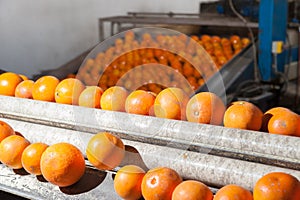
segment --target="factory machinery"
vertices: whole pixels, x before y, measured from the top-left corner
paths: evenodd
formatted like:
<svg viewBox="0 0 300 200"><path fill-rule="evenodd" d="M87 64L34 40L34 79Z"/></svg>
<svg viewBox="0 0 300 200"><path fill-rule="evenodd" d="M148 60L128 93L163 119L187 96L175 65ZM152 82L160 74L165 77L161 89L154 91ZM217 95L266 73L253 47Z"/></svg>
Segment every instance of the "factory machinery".
<svg viewBox="0 0 300 200"><path fill-rule="evenodd" d="M219 126L200 124L177 120L173 120L108 111L32 100L0 96L0 117L23 135L31 142L43 142L50 145L59 142L68 142L77 146L84 153L88 142L95 133L102 131L110 131L121 137L125 143L127 152L122 164L136 164L147 170L159 166L167 166L173 168L185 179L192 179L199 180L210 186L213 191L225 185L233 183L252 190L255 183L260 177L269 172L280 171L289 173L300 179L300 139L296 137L269 134L261 132L227 128ZM229 10L230 6L226 0L215 4L216 12L222 17L208 18L205 14L197 16L178 16L174 13L169 13L164 16L151 16L143 14L132 13L127 16L122 16L99 19L100 37L104 37L103 23L112 21L120 31L124 23L139 26L146 24L191 25L201 26L202 31L211 31L211 27L229 27L242 32L252 30L252 43L223 67L218 76L222 75L224 91L213 75L204 86L198 87L197 92L208 90L231 99L246 99L267 108L275 104L273 101L282 90L285 80L285 67L297 59L298 46L292 46L287 39L287 28L298 30L299 24L295 16L291 20L287 1L282 0L272 1L263 0L258 3L238 5L233 12ZM22 170L12 170L0 164L0 189L7 192L29 199L119 199L113 188L113 177L114 171L100 171L92 168L87 161L87 169L85 174L79 182L69 187L60 188L45 181L42 177L29 175ZM55 71L42 72L58 76L63 72L67 73L76 71L90 51L88 51ZM242 13L242 19L249 18L253 21L240 21L240 16L236 17L235 12ZM111 34L115 34L115 29L111 27Z"/></svg>

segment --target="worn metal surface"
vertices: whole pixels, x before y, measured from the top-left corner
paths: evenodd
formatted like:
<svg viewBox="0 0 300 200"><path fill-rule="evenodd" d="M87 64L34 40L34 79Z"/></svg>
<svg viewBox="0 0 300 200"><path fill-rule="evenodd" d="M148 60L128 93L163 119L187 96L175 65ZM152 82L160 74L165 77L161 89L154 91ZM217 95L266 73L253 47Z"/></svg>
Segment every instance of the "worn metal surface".
<svg viewBox="0 0 300 200"><path fill-rule="evenodd" d="M154 117L134 115L125 113L106 111L98 109L93 109L76 106L58 104L17 98L0 96L0 116L8 118L43 124L51 126L92 133L102 130L115 132L125 139L140 142L157 145L172 147L220 156L273 165L294 169L300 169L300 153L299 149L300 143L300 138L277 135L272 135L267 133L227 128L219 126L207 125L175 120L168 120Z"/></svg>
<svg viewBox="0 0 300 200"><path fill-rule="evenodd" d="M182 176L186 179L194 179L202 181L211 186L218 187L228 184L235 183L251 190L256 182L262 175L272 171L281 171L289 173L300 178L300 171L266 165L217 156L164 146L160 146L151 144L127 140L123 140L127 150L125 158L121 165L130 164L137 164L146 170L152 168L159 166L167 166L176 170ZM44 181L42 179L25 173L21 170L17 170L13 171L0 164L0 189L10 192L32 199L113 199L119 199L114 192L111 174L87 168L87 172L82 180L72 187L60 188ZM0 119L9 123L15 130L20 132L31 142L44 142L50 145L59 142L68 142L75 145L84 153L89 139L94 134L84 132L31 123L3 118Z"/></svg>
<svg viewBox="0 0 300 200"><path fill-rule="evenodd" d="M100 41L104 41L104 26L105 22L110 22L112 28L116 24L120 26L120 24L131 24L135 27L137 25L155 25L159 24L168 25L184 25L205 26L238 27L244 27L257 28L259 23L251 22L247 23L247 25L243 22L237 18L231 17L227 17L220 15L208 15L186 16L180 16L172 17L159 15L155 16L151 16L117 16L101 18L99 20L99 37ZM111 35L116 33L112 30ZM119 32L120 30L115 31Z"/></svg>

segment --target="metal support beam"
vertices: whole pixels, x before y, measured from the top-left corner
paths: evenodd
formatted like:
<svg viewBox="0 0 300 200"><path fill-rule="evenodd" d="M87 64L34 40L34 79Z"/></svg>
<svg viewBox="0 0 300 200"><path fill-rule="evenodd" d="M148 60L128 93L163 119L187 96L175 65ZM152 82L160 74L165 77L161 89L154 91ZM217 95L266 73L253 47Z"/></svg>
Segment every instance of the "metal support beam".
<svg viewBox="0 0 300 200"><path fill-rule="evenodd" d="M263 81L270 81L274 77L274 73L272 70L272 57L273 59L272 50L272 41L280 41L285 42L286 36L287 23L288 7L288 0L261 0L259 10L259 58L258 58L261 77ZM284 70L285 59L284 54L280 54L277 58L278 62L277 63L277 70L283 72Z"/></svg>

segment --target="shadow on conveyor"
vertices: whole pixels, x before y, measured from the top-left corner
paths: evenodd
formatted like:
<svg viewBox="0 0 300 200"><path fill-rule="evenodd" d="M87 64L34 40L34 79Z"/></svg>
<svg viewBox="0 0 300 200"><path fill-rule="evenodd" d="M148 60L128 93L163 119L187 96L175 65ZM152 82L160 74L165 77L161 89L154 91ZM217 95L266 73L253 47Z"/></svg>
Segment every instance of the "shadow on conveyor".
<svg viewBox="0 0 300 200"><path fill-rule="evenodd" d="M140 167L144 170L147 171L149 170L145 163L144 162L142 158L142 157L138 151L135 147L129 145L125 145L125 155L123 160L121 164L121 166L130 165L136 165Z"/></svg>
<svg viewBox="0 0 300 200"><path fill-rule="evenodd" d="M23 168L19 169L13 169L13 171L14 173L22 176L27 175L29 175L29 173Z"/></svg>
<svg viewBox="0 0 300 200"><path fill-rule="evenodd" d="M81 179L76 183L70 186L66 187L60 187L60 191L66 194L70 195L74 195L84 193L89 191L95 188L103 182L105 178L107 173L99 170L86 167L85 173Z"/></svg>
<svg viewBox="0 0 300 200"><path fill-rule="evenodd" d="M0 192L0 199L7 200L28 200L27 198L21 197L7 192L1 191Z"/></svg>
<svg viewBox="0 0 300 200"><path fill-rule="evenodd" d="M88 167L86 167L85 173L81 179L76 183L70 186L66 187L60 187L61 192L62 192L69 195L74 195L84 193L89 191L95 188L103 182L106 177L107 173L107 172L92 168ZM129 164L133 165L137 165L139 166L146 171L148 171L148 169L143 160L137 149L131 146L127 145L125 145L125 156L120 166L128 165ZM43 177L37 178L41 181L43 181ZM112 173L112 178L114 178L114 173Z"/></svg>

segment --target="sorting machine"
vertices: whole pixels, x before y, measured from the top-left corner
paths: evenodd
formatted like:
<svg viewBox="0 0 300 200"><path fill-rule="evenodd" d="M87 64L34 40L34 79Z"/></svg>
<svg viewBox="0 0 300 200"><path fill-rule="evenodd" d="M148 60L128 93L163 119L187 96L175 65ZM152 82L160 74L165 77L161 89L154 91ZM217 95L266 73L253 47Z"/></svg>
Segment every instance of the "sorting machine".
<svg viewBox="0 0 300 200"><path fill-rule="evenodd" d="M136 164L147 170L159 166L167 166L173 168L185 179L193 179L201 181L208 185L215 192L221 187L228 184L238 184L252 191L255 182L263 175L273 171L280 171L289 173L300 179L300 138L288 136L276 135L261 132L227 128L219 126L200 124L177 120L173 120L95 109L10 97L0 96L0 119L7 122L31 142L43 142L50 145L59 142L68 142L74 144L85 154L88 141L94 134L100 131L110 131L121 137L126 145L126 156L121 165L130 164ZM243 80L255 81L254 60L254 49L257 43L258 51L258 66L261 73L260 82L269 82L275 79L272 49L272 44L279 45L286 42L286 25L285 20L286 13L282 13L288 2L282 0L272 1L262 0L259 5L259 23L253 22L253 26L259 30L258 40L229 62L220 72L223 78L226 92L232 92L240 86L236 85ZM86 161L86 173L78 183L70 187L60 188L47 182L40 176L36 177L28 174L21 170L12 170L0 164L0 189L19 196L30 199L119 199L113 188L113 175L117 169L110 171L98 171ZM210 88L217 93L223 91L218 91L218 83L214 81L212 76ZM279 55L275 71L283 72ZM84 58L83 54L81 57L68 64L67 68ZM280 19L276 18L276 13L280 6L281 12ZM63 69L46 72L56 74ZM267 97L259 96L258 102ZM197 91L206 90L204 86ZM262 8L265 12L262 16ZM282 53L279 50L276 54ZM276 20L280 20L279 25ZM269 21L272 17L273 21Z"/></svg>

